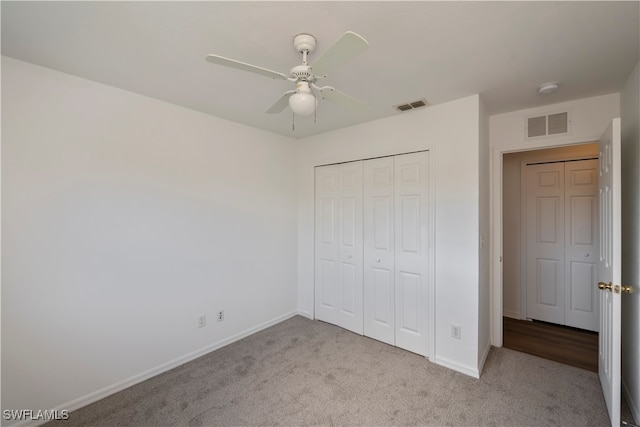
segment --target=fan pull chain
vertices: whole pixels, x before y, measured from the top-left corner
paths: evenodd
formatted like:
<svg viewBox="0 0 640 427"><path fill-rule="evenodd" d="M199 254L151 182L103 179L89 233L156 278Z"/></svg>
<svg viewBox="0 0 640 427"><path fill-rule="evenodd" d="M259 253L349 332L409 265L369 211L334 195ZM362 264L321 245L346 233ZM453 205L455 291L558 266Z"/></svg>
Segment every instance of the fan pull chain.
<svg viewBox="0 0 640 427"><path fill-rule="evenodd" d="M292 131L295 131L295 113L292 112Z"/></svg>
<svg viewBox="0 0 640 427"><path fill-rule="evenodd" d="M310 87L311 92L314 97L315 106L314 111L314 124L318 123L317 122L317 117L318 99L318 95L317 95L315 90L314 89L314 84L311 84Z"/></svg>

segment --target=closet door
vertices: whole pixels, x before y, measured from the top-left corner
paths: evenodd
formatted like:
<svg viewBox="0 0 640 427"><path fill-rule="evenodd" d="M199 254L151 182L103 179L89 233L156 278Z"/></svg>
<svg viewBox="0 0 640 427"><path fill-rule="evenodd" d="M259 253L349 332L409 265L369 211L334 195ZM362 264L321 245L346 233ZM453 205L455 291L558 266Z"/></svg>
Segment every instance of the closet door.
<svg viewBox="0 0 640 427"><path fill-rule="evenodd" d="M363 334L363 318L362 209L362 161L316 168L315 241L316 245L315 286L315 304L316 318L342 327L357 333Z"/></svg>
<svg viewBox="0 0 640 427"><path fill-rule="evenodd" d="M597 283L598 237L598 160L584 160L565 163L565 298L565 325L595 331L599 330L599 309L598 288L592 284Z"/></svg>
<svg viewBox="0 0 640 427"><path fill-rule="evenodd" d="M598 228L598 160L575 161L527 166L527 271L527 317L535 319L594 331L598 331L598 289L592 284L597 282Z"/></svg>
<svg viewBox="0 0 640 427"><path fill-rule="evenodd" d="M429 305L430 269L429 238L430 211L429 200L429 152L422 152L316 168L315 239L316 243L315 288L315 317L350 330L422 355L428 355L429 343L427 320Z"/></svg>
<svg viewBox="0 0 640 427"><path fill-rule="evenodd" d="M527 196L526 211L526 260L527 317L534 319L560 324L564 324L565 294L564 282L565 276L565 237L564 222L565 218L564 207L564 163L552 163L527 166L527 175L526 190Z"/></svg>
<svg viewBox="0 0 640 427"><path fill-rule="evenodd" d="M338 237L337 222L339 194L339 165L332 165L316 168L315 173L315 317L320 320L335 324L337 323L337 303L336 286L338 275L338 246L337 241Z"/></svg>
<svg viewBox="0 0 640 427"><path fill-rule="evenodd" d="M428 350L427 321L429 278L428 274L429 270L429 175L428 171L429 159L428 151L394 156L394 177L395 283L395 336L396 346L425 356Z"/></svg>
<svg viewBox="0 0 640 427"><path fill-rule="evenodd" d="M395 290L394 286L395 274L394 231L394 157L385 157L380 159L366 160L363 164L364 186L364 335L395 346Z"/></svg>

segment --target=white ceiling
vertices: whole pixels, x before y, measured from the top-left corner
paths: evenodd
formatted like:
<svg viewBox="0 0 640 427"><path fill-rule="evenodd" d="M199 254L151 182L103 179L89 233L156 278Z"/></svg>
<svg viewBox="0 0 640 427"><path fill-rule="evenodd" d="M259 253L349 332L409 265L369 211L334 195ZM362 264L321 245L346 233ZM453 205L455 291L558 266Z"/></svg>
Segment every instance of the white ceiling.
<svg viewBox="0 0 640 427"><path fill-rule="evenodd" d="M306 2L246 2L242 1L220 2L17 2L1 1L2 54L280 134L303 137L399 113L391 106L423 98L432 105L479 93L492 114L619 91L640 56L640 2L596 2ZM368 50L322 81L370 105L369 113L361 115L324 102L318 108L316 124L311 117L296 117L296 131L292 131L292 116L289 109L276 116L263 113L286 91L292 89L292 83L206 63L203 57L210 52L286 73L302 59L292 46L292 36L302 32L314 34L319 44L310 57L311 64L348 29L361 35L371 44ZM550 80L562 83L558 93L544 96L537 93L537 86Z"/></svg>

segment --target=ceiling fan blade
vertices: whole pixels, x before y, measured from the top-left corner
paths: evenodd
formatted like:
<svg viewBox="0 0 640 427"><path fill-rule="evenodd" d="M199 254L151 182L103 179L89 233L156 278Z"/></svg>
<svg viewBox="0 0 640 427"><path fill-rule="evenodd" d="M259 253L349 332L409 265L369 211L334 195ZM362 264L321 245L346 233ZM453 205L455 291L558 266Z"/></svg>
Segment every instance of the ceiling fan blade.
<svg viewBox="0 0 640 427"><path fill-rule="evenodd" d="M204 59L208 62L233 68L258 74L277 79L287 80L288 76L282 73L271 70L224 57L212 54L208 54Z"/></svg>
<svg viewBox="0 0 640 427"><path fill-rule="evenodd" d="M337 105L339 105L361 113L365 113L370 109L367 105L356 99L351 97L348 95L329 86L321 87L320 91L322 98Z"/></svg>
<svg viewBox="0 0 640 427"><path fill-rule="evenodd" d="M348 31L316 61L313 63L312 68L314 74L319 77L324 76L334 69L344 64L366 50L369 44L364 38L354 32Z"/></svg>
<svg viewBox="0 0 640 427"><path fill-rule="evenodd" d="M265 112L269 114L274 114L279 113L282 111L289 105L288 102L290 96L295 93L295 90L291 90L286 92Z"/></svg>

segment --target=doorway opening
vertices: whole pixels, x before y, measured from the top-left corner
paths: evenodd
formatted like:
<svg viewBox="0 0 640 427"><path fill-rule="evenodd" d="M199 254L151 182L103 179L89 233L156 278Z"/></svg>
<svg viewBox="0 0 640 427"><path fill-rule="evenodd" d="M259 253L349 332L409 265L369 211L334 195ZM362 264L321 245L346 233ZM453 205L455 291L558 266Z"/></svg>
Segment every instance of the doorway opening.
<svg viewBox="0 0 640 427"><path fill-rule="evenodd" d="M592 291L593 278L597 273L588 261L597 259L597 234L591 224L578 224L572 228L569 217L565 232L564 162L573 165L567 171L575 165L598 157L598 145L593 143L550 148L504 154L502 178L503 257L502 270L503 283L502 300L503 328L503 346L586 369L597 371L597 358L598 346L597 323L595 327L583 318L591 309L597 309L595 302L596 291ZM546 194L543 187L539 200L531 198L533 180L537 186L539 172L545 172L540 178L557 177L559 182L548 181L562 194ZM565 238L569 242L577 229L593 240L592 245L578 254L581 259L576 259L575 248L565 248ZM534 218L544 214L545 208L549 217L540 229L535 229ZM553 233L555 238L542 236L542 244L535 243L537 235ZM596 206L587 208L589 215L597 215ZM574 292L579 286L583 289L579 295Z"/></svg>

